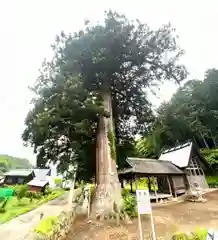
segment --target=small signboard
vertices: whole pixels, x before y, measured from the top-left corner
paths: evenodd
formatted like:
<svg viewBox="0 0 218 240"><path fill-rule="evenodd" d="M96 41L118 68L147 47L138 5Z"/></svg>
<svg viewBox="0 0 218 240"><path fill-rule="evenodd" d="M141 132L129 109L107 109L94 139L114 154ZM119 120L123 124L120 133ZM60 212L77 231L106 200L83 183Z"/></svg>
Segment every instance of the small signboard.
<svg viewBox="0 0 218 240"><path fill-rule="evenodd" d="M137 188L136 193L136 195L138 211L139 230L140 234L140 240L141 240L145 239L143 237L142 225L140 215L147 214L149 214L151 218L151 226L153 238L153 240L156 240L156 236L155 232L153 219L152 212L151 204L150 199L149 190L138 190Z"/></svg>
<svg viewBox="0 0 218 240"><path fill-rule="evenodd" d="M136 190L136 196L137 200L138 212L140 214L151 214L151 206L149 192L148 190Z"/></svg>

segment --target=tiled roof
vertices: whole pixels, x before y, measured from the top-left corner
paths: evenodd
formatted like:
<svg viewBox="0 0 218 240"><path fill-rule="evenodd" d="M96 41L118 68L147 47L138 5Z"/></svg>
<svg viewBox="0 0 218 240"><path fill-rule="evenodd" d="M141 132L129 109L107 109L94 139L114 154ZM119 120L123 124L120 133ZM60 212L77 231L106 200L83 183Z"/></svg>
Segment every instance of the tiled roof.
<svg viewBox="0 0 218 240"><path fill-rule="evenodd" d="M40 180L35 178L28 183L27 184L27 185L32 186L44 187L47 183L48 185L48 181L46 180Z"/></svg>
<svg viewBox="0 0 218 240"><path fill-rule="evenodd" d="M29 176L30 174L34 174L33 171L34 170L28 169L13 169L15 170L10 170L10 171L5 173L4 175L7 176Z"/></svg>
<svg viewBox="0 0 218 240"><path fill-rule="evenodd" d="M171 162L161 161L155 159L135 158L127 158L127 160L126 160L130 167L125 169L121 170L118 171L119 174L124 174L130 172L140 173L151 174L183 174L185 173L173 164Z"/></svg>

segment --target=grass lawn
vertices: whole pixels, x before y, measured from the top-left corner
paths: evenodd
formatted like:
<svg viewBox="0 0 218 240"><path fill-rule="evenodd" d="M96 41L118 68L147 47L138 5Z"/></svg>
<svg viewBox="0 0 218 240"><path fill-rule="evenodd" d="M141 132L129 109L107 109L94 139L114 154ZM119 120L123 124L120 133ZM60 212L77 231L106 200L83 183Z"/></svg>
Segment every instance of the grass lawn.
<svg viewBox="0 0 218 240"><path fill-rule="evenodd" d="M218 186L218 175L215 175L211 176L206 176L207 181L209 186L212 187L217 188Z"/></svg>
<svg viewBox="0 0 218 240"><path fill-rule="evenodd" d="M29 198L22 198L19 202L18 200L15 196L8 200L5 210L7 210L3 213L0 213L0 224L1 224L10 220L18 216L36 208L40 205L56 198L64 194L66 192L62 189L58 189L56 190L52 190L54 191L50 194L41 198L42 199L34 199L33 198L32 203Z"/></svg>

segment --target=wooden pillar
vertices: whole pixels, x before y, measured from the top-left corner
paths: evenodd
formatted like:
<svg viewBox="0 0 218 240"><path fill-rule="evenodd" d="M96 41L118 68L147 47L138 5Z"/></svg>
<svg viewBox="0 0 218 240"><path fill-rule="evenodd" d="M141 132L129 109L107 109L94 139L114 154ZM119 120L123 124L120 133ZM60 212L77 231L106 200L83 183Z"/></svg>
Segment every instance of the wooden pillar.
<svg viewBox="0 0 218 240"><path fill-rule="evenodd" d="M136 191L138 188L138 183L137 182L138 178L135 174L134 180L135 180Z"/></svg>
<svg viewBox="0 0 218 240"><path fill-rule="evenodd" d="M175 191L175 198L177 198L176 188Z"/></svg>
<svg viewBox="0 0 218 240"><path fill-rule="evenodd" d="M132 180L132 179L131 177L130 184L130 189L131 193L133 193Z"/></svg>
<svg viewBox="0 0 218 240"><path fill-rule="evenodd" d="M172 194L172 190L171 185L169 180L169 176L167 174L167 180L170 193L171 196Z"/></svg>
<svg viewBox="0 0 218 240"><path fill-rule="evenodd" d="M124 180L122 179L120 179L121 183L121 188L124 188Z"/></svg>
<svg viewBox="0 0 218 240"><path fill-rule="evenodd" d="M148 181L148 185L149 193L151 192L151 186L150 177L149 176L147 177Z"/></svg>
<svg viewBox="0 0 218 240"><path fill-rule="evenodd" d="M156 187L157 182L155 176L154 178L154 189L156 200L156 204L158 202L158 198L157 194Z"/></svg>
<svg viewBox="0 0 218 240"><path fill-rule="evenodd" d="M174 193L176 199L177 197L177 195L175 185L173 179L172 180L173 189Z"/></svg>

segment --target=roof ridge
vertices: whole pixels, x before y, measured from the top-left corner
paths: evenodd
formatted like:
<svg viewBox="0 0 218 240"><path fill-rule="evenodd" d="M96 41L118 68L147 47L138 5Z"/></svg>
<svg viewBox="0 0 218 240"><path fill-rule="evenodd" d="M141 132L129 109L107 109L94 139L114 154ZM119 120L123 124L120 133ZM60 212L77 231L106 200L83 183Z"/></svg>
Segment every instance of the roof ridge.
<svg viewBox="0 0 218 240"><path fill-rule="evenodd" d="M126 158L131 160L131 159L135 160L144 161L148 160L151 161L160 161L158 159L146 158L130 157L128 157Z"/></svg>
<svg viewBox="0 0 218 240"><path fill-rule="evenodd" d="M168 149L165 149L164 152L163 150L161 154L163 154L171 152L176 151L180 149L184 148L193 144L193 142L191 141L189 141L185 143Z"/></svg>

